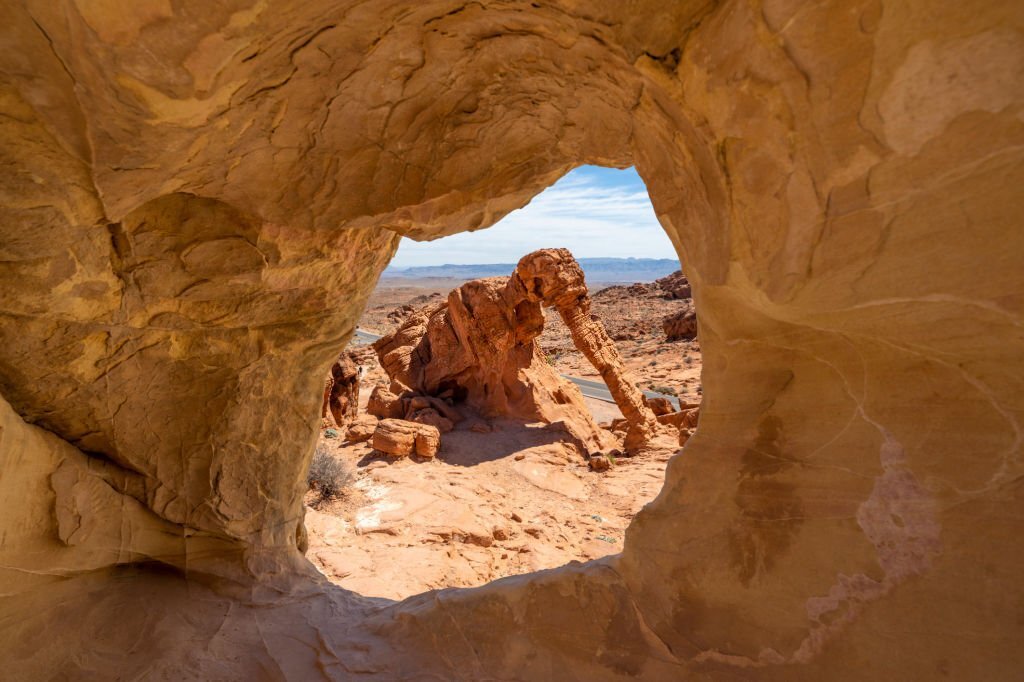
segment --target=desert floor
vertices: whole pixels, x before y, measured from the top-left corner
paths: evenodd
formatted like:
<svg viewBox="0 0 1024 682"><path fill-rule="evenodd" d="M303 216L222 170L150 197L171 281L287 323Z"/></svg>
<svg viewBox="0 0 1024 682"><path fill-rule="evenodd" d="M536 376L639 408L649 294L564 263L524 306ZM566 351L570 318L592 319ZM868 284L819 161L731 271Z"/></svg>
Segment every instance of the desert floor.
<svg viewBox="0 0 1024 682"><path fill-rule="evenodd" d="M489 433L473 432L465 422L443 436L441 449L435 460L391 459L375 454L368 443L349 443L322 429L319 446L340 461L350 475L341 497L320 502L312 492L307 497L308 558L333 582L363 595L398 599L432 589L477 585L504 577L620 553L625 529L637 512L661 490L666 463L678 450L651 450L634 457L618 459L608 472L593 473L577 452L560 441L560 434L543 425L496 419ZM700 352L696 341L665 342L660 320L686 303L630 294L628 287L616 287L606 293L594 292L594 313L601 317L640 387L674 392L685 402L700 402ZM383 282L373 294L359 326L384 335L396 326L403 305L419 306L448 292L460 283L453 280ZM576 349L557 315L549 314L540 343L549 360L564 374L600 379ZM366 370L360 388L361 412L374 385L388 383L371 348L351 346L355 359ZM621 416L615 405L587 398L586 402L599 424Z"/></svg>

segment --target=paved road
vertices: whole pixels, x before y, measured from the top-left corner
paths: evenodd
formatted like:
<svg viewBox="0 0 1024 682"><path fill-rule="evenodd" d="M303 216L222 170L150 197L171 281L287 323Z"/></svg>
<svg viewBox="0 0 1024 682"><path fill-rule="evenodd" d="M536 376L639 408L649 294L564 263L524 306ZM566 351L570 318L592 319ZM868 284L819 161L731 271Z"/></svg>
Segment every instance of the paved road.
<svg viewBox="0 0 1024 682"><path fill-rule="evenodd" d="M611 403L616 403L605 383L567 375L561 375L578 386L584 396ZM353 342L357 345L367 345L382 337L380 336L357 328ZM667 398L676 410L680 409L680 402L677 397L652 391L642 391L647 398Z"/></svg>
<svg viewBox="0 0 1024 682"><path fill-rule="evenodd" d="M381 338L381 336L359 329L358 328L352 341L355 345L367 345Z"/></svg>

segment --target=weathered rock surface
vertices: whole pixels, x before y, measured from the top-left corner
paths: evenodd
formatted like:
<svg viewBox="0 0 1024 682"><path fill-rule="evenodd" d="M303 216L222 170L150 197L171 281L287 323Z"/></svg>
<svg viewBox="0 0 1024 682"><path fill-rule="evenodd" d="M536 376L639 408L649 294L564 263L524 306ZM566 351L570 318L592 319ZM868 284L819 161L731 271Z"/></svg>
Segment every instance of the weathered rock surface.
<svg viewBox="0 0 1024 682"><path fill-rule="evenodd" d="M440 433L437 427L433 425L400 419L383 419L377 425L372 438L372 444L374 449L387 455L395 457L401 457L415 455L425 458L433 458L437 453L440 447Z"/></svg>
<svg viewBox="0 0 1024 682"><path fill-rule="evenodd" d="M334 677L572 679L1013 679L1024 666L1020 537L1024 531L1024 296L1024 95L1021 3L932 1L512 2L94 3L59 0L0 6L0 391L9 406L0 436L0 638L6 675L18 679L85 677L233 679ZM636 517L617 558L389 604L364 600L321 583L303 557L302 480L316 439L321 382L402 234L424 239L489 225L582 162L637 168L683 261L700 314L704 396L699 429L669 466L662 493Z"/></svg>
<svg viewBox="0 0 1024 682"><path fill-rule="evenodd" d="M599 373L629 425L626 435L626 448L632 450L650 443L660 432L655 414L650 410L642 393L627 377L621 358L599 319L591 315L591 304L582 271L567 249L543 249L524 256L512 276L511 283L526 293L527 299L556 309L571 334L574 344L587 358Z"/></svg>
<svg viewBox="0 0 1024 682"><path fill-rule="evenodd" d="M418 394L410 400L423 400L446 393L486 418L511 416L531 421L558 422L586 449L600 448L606 439L591 417L577 388L561 378L545 360L536 343L544 320L539 302L528 300L516 279L490 278L467 282L451 292L446 300L430 304L412 313L396 331L374 343L381 365L391 379L391 394Z"/></svg>
<svg viewBox="0 0 1024 682"><path fill-rule="evenodd" d="M654 282L655 287L660 291L660 297L671 300L690 299L692 296L692 289L687 278L683 275L682 271L677 271L667 276L659 279Z"/></svg>
<svg viewBox="0 0 1024 682"><path fill-rule="evenodd" d="M436 409L430 408L424 408L411 413L408 418L411 421L436 427L440 433L446 433L450 431L454 428L453 422L442 415Z"/></svg>
<svg viewBox="0 0 1024 682"><path fill-rule="evenodd" d="M473 280L452 291L446 302L436 302L410 313L401 327L374 343L381 365L391 379L391 391L374 400L374 411L392 410L392 394L420 394L405 400L407 420L423 408L450 409L434 395L448 395L488 417L513 416L560 424L587 449L600 448L607 440L590 415L577 389L553 371L541 354L536 340L543 329L542 305L555 308L570 331L575 344L601 374L632 429L628 435L631 448L641 447L655 437L658 425L636 385L626 379L622 361L599 319L590 314L590 301L581 268L567 249L543 249L523 257L510 277Z"/></svg>
<svg viewBox="0 0 1024 682"><path fill-rule="evenodd" d="M373 415L382 419L390 418L395 419L405 417L406 408L400 397L396 395L386 388L382 386L376 386L372 391L368 400L366 410L368 414Z"/></svg>
<svg viewBox="0 0 1024 682"><path fill-rule="evenodd" d="M683 339L691 339L696 337L698 330L696 313L692 310L684 310L667 317L663 319L662 324L666 340L671 341Z"/></svg>
<svg viewBox="0 0 1024 682"><path fill-rule="evenodd" d="M324 398L321 415L325 420L330 413L335 424L342 427L358 413L360 375L358 366L348 354L343 354L332 366L325 383Z"/></svg>
<svg viewBox="0 0 1024 682"><path fill-rule="evenodd" d="M346 432L346 439L352 442L363 442L369 440L377 429L378 419L375 415L363 414L356 417L349 423Z"/></svg>

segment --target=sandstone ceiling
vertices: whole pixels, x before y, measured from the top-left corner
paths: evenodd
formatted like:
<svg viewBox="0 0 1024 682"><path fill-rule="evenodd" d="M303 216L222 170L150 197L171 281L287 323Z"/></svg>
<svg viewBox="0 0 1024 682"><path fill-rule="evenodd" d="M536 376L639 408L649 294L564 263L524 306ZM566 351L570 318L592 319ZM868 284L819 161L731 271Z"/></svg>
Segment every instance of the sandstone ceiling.
<svg viewBox="0 0 1024 682"><path fill-rule="evenodd" d="M0 653L14 679L109 676L220 679L410 678L517 679L1009 679L1024 666L1022 417L1024 413L1024 74L1024 5L990 1L789 0L460 2L27 0L0 5L0 615ZM700 428L670 465L663 492L634 522L618 558L388 604L347 593L320 580L303 556L302 483L315 436L322 375L352 331L367 295L403 234L422 239L488 226L581 163L636 167L685 266L700 310L704 397Z"/></svg>

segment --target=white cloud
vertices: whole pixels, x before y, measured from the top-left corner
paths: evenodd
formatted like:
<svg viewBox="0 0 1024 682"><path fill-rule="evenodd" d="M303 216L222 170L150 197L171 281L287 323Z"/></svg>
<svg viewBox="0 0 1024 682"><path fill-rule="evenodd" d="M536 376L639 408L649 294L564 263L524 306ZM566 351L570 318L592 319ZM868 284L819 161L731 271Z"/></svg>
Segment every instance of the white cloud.
<svg viewBox="0 0 1024 682"><path fill-rule="evenodd" d="M567 175L536 197L525 207L511 213L491 228L471 233L462 233L431 242L417 242L404 238L392 265L398 267L425 265L517 262L522 255L539 248L568 247L577 258L598 257L630 257L675 258L675 251L656 218L648 196L634 170L620 171L583 167Z"/></svg>

